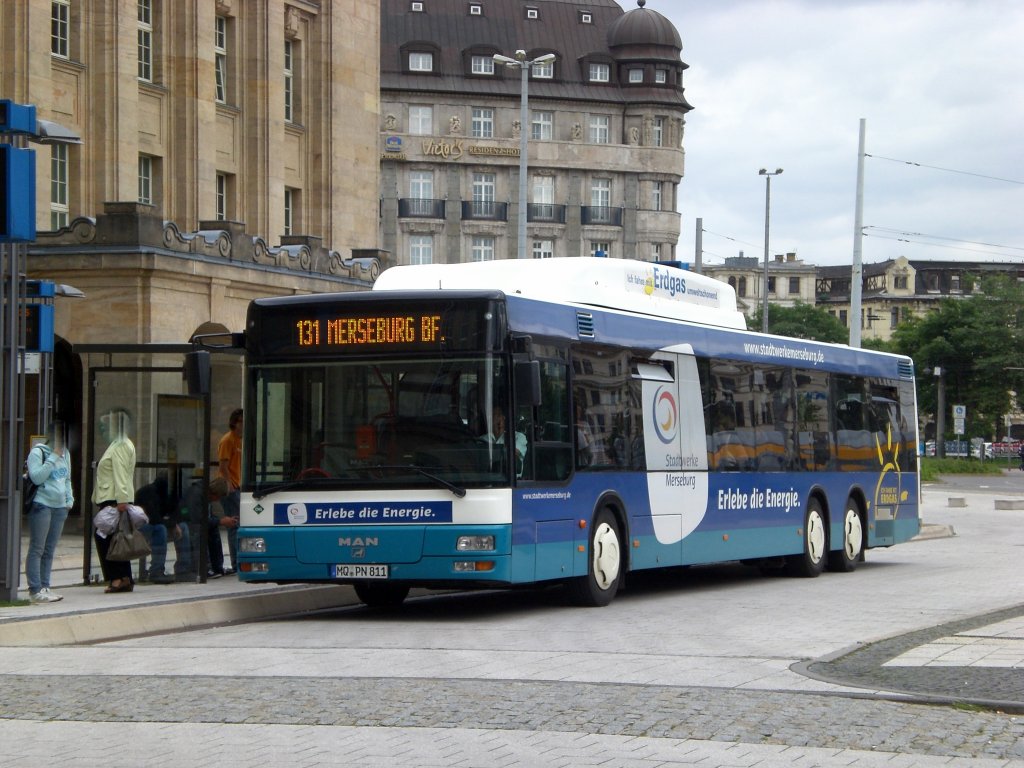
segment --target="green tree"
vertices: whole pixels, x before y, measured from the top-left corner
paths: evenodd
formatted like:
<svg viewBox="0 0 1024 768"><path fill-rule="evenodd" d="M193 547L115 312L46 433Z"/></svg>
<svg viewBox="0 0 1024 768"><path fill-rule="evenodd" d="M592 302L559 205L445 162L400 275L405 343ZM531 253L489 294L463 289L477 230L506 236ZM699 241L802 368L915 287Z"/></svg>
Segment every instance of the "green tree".
<svg viewBox="0 0 1024 768"><path fill-rule="evenodd" d="M844 343L848 341L849 332L841 322L827 311L809 304L799 302L791 307L771 305L767 316L769 320L768 331L773 334L832 343ZM748 328L759 331L762 327L762 311L760 307L748 324Z"/></svg>
<svg viewBox="0 0 1024 768"><path fill-rule="evenodd" d="M1024 378L1024 344L1024 286L1008 276L985 277L980 283L981 289L968 297L943 299L936 309L900 324L894 331L892 341L895 351L914 358L918 379L919 408L924 412L935 413L937 394L936 368L941 368L946 389L946 405L962 404L967 406L967 435L990 437L1002 434L1002 416L1010 410L1010 390L1021 391ZM951 413L946 412L947 438L953 434Z"/></svg>

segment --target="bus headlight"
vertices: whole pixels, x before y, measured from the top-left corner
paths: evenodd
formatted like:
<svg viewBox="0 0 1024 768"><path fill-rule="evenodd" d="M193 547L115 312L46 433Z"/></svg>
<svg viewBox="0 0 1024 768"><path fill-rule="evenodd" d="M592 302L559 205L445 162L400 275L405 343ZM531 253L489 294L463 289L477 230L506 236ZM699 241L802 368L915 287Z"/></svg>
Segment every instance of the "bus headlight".
<svg viewBox="0 0 1024 768"><path fill-rule="evenodd" d="M495 551L495 537L492 535L469 535L467 536L459 536L457 541L456 548L457 551Z"/></svg>
<svg viewBox="0 0 1024 768"><path fill-rule="evenodd" d="M262 537L240 537L237 543L239 552L263 554L267 552L265 539Z"/></svg>

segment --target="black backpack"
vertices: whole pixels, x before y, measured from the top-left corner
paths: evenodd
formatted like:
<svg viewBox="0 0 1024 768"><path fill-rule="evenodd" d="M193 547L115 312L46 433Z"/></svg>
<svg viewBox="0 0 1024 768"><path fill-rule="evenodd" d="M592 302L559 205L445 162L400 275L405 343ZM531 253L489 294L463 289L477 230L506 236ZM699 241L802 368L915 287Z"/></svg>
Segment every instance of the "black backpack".
<svg viewBox="0 0 1024 768"><path fill-rule="evenodd" d="M29 476L26 457L22 479L23 480L22 503L23 513L26 514L30 511L37 491L39 486L34 483ZM39 447L42 453L44 462L47 457L47 451L45 446L40 444Z"/></svg>

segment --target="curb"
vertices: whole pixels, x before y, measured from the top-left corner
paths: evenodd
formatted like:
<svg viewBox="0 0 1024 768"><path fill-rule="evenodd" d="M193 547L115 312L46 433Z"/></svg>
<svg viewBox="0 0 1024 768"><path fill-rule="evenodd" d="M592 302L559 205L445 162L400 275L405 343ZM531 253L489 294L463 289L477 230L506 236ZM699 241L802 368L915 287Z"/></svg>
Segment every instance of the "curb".
<svg viewBox="0 0 1024 768"><path fill-rule="evenodd" d="M358 600L350 587L332 586L309 587L299 586L253 595L230 595L214 598L198 598L141 605L136 603L115 610L105 609L0 624L0 646L49 647L103 642L150 634L272 618L357 604Z"/></svg>

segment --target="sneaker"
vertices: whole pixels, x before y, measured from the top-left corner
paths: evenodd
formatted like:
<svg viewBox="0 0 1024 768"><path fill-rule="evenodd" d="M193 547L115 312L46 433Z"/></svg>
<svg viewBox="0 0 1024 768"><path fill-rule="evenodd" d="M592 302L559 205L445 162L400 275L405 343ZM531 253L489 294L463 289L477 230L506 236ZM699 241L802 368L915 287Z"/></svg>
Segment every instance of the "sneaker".
<svg viewBox="0 0 1024 768"><path fill-rule="evenodd" d="M230 568L224 568L224 575L232 575L236 573L236 569L228 567Z"/></svg>
<svg viewBox="0 0 1024 768"><path fill-rule="evenodd" d="M49 597L51 602L55 602L63 600L63 596L59 594L54 593L47 587L45 587L40 590L46 593Z"/></svg>
<svg viewBox="0 0 1024 768"><path fill-rule="evenodd" d="M216 579L220 578L224 576L224 572L220 571L208 570L207 575L207 579Z"/></svg>
<svg viewBox="0 0 1024 768"><path fill-rule="evenodd" d="M31 593L29 598L32 603L39 603L37 604L56 602L62 599L62 596L53 595L48 589L44 588L35 593Z"/></svg>

